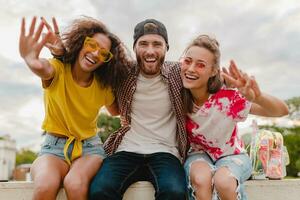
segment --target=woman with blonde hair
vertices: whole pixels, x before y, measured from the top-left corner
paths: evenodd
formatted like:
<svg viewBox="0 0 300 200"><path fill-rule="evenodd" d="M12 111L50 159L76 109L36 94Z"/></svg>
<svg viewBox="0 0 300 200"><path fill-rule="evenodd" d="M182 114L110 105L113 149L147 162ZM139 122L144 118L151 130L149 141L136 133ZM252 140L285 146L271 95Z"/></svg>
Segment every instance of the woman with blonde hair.
<svg viewBox="0 0 300 200"><path fill-rule="evenodd" d="M222 85L220 67L220 52L218 42L214 39L207 35L201 35L194 39L184 52L181 60L181 75L184 88L184 98L187 115L186 127L190 146L190 150L185 164L189 193L189 199L206 200L218 198L223 200L246 199L243 187L243 182L247 180L251 174L251 161L244 148L238 134L237 123L246 119L249 113L257 115L272 117L278 117L288 114L288 109L286 104L282 101L274 97L261 92L255 79L240 71L232 60L230 63L229 73L221 73L227 84L238 89L227 88Z"/></svg>

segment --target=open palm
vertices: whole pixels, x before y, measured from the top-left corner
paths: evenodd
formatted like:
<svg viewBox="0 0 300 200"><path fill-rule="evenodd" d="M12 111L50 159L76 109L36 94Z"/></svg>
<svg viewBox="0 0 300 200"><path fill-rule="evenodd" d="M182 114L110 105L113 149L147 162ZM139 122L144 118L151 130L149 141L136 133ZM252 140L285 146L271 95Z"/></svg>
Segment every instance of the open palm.
<svg viewBox="0 0 300 200"><path fill-rule="evenodd" d="M60 35L59 29L55 18L54 17L52 18L53 28L50 25L45 19L45 18L42 17L41 19L48 30L49 35L46 43L45 44L45 45L50 51L53 55L59 56L64 55L65 51L65 49L61 38Z"/></svg>
<svg viewBox="0 0 300 200"><path fill-rule="evenodd" d="M44 24L45 23L41 22L38 27L36 31L35 29L36 21L36 17L34 17L31 22L28 35L26 35L25 24L25 18L22 19L21 30L19 41L19 51L21 56L26 62L30 67L38 68L42 67L42 62L39 58L39 53L40 55L41 50L47 41L50 34L48 32L45 36L41 41L39 41L43 28Z"/></svg>
<svg viewBox="0 0 300 200"><path fill-rule="evenodd" d="M248 76L248 74L243 72L237 68L236 63L232 60L231 59L229 68L229 72L225 69L223 69L222 76L225 80L227 85L230 85L230 87L236 87L241 93L244 96L250 101L255 101L261 94L261 92L257 83L254 77L255 76Z"/></svg>

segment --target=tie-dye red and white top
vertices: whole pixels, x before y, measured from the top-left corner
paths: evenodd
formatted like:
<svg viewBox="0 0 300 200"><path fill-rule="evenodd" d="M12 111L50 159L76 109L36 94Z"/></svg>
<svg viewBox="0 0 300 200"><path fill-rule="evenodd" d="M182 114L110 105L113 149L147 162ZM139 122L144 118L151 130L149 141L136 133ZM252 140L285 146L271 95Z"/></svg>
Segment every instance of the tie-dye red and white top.
<svg viewBox="0 0 300 200"><path fill-rule="evenodd" d="M239 154L245 152L244 146L238 134L237 122L242 121L246 119L251 107L251 103L236 90L232 89L221 88L217 93L210 95L209 99L201 106L194 105L194 111L190 114L187 117L186 125L189 142L191 147L189 153L190 154L198 152L207 152L214 161L221 157L234 154Z"/></svg>

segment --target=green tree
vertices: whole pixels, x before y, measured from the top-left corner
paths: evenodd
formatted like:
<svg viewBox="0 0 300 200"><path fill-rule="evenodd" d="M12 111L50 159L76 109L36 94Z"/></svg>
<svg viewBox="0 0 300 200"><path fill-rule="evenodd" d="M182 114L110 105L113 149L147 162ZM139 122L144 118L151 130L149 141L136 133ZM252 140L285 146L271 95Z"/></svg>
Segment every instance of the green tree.
<svg viewBox="0 0 300 200"><path fill-rule="evenodd" d="M21 164L30 164L36 159L37 155L38 154L30 150L24 149L20 150L22 151L17 152L16 157L16 166L20 165Z"/></svg>
<svg viewBox="0 0 300 200"><path fill-rule="evenodd" d="M285 144L287 147L289 153L290 159L290 163L287 167L287 172L289 176L294 176L296 177L298 172L300 172L300 159L299 154L300 156L300 134L295 133L291 133L284 136Z"/></svg>
<svg viewBox="0 0 300 200"><path fill-rule="evenodd" d="M286 100L287 105L288 103L289 108L293 107L297 110L299 110L300 106L300 97L293 97L293 98Z"/></svg>
<svg viewBox="0 0 300 200"><path fill-rule="evenodd" d="M299 121L300 113L300 97L293 97L293 98L286 100L286 102L289 108L289 116L293 119L298 119Z"/></svg>
<svg viewBox="0 0 300 200"><path fill-rule="evenodd" d="M115 131L120 128L120 118L118 117L113 117L108 115L104 113L101 113L98 118L97 122L97 126L99 130L98 133L99 136L104 143L106 139L107 139L109 135Z"/></svg>

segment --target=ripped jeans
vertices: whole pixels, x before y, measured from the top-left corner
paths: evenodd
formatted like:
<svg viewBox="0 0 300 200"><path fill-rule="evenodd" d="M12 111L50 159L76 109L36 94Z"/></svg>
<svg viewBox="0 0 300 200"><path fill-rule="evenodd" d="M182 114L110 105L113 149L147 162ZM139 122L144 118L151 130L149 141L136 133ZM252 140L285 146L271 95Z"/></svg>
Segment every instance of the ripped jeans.
<svg viewBox="0 0 300 200"><path fill-rule="evenodd" d="M194 190L190 181L190 169L193 162L198 161L203 161L208 163L212 170L213 175L219 168L223 167L227 167L231 173L233 177L237 180L238 185L236 190L237 194L237 200L247 200L247 197L244 188L243 182L247 181L251 175L252 169L251 161L249 157L246 153L226 156L221 158L214 162L206 153L197 153L189 155L184 165L184 167L186 174L186 178L188 189L188 194L189 200L196 200L195 193L194 195ZM212 200L216 200L220 199L217 194L215 186L213 190ZM201 171L198 172L201 173Z"/></svg>

